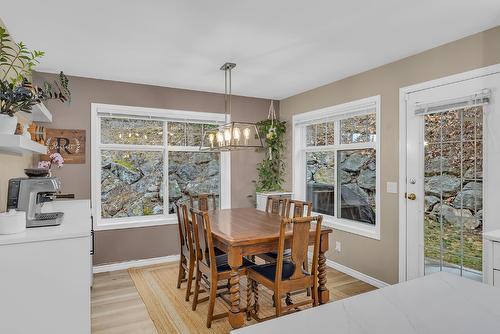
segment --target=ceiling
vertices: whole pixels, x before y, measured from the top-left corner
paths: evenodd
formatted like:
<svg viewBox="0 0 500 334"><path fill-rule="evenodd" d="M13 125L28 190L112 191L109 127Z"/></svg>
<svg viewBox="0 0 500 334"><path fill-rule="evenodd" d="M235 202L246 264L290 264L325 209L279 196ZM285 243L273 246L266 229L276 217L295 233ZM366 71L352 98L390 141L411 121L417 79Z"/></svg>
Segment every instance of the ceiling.
<svg viewBox="0 0 500 334"><path fill-rule="evenodd" d="M46 51L46 55L38 67L38 71L55 72L62 70L71 75L223 93L224 75L218 68L226 61L236 62L237 66L233 73L233 94L281 99L487 29L500 24L500 0L349 0L254 0L250 1L220 0L201 1L171 0L147 0L135 1L113 0L82 0L78 1L56 0L23 0L21 7L18 1L0 0L1 18L16 41L24 41L29 47Z"/></svg>

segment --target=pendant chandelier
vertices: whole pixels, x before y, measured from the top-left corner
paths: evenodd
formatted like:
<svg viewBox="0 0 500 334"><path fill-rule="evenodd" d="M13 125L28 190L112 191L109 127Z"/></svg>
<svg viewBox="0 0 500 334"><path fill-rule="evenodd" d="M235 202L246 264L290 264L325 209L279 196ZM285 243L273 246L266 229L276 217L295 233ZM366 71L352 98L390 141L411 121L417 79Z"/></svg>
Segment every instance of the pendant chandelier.
<svg viewBox="0 0 500 334"><path fill-rule="evenodd" d="M200 150L218 152L239 150L253 148L263 148L263 144L259 132L255 123L232 121L231 109L232 89L231 71L235 68L236 64L232 63L226 63L219 69L224 71L225 75L225 91L224 95L225 107L225 124L219 126L214 129L207 129L202 132L202 142Z"/></svg>

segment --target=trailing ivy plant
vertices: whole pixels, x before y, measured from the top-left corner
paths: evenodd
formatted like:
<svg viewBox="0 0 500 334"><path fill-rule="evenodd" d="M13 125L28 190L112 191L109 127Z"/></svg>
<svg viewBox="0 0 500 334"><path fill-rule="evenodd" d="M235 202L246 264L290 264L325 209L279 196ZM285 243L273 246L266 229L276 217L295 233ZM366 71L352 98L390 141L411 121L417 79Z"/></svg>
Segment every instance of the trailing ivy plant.
<svg viewBox="0 0 500 334"><path fill-rule="evenodd" d="M23 42L14 43L4 27L0 27L0 114L14 116L16 112L21 111L30 113L32 109L35 105L47 100L56 99L62 102L69 101L71 95L68 85L68 78L61 71L58 80L52 83L44 82L42 87L35 86L31 83L33 70L39 63L39 59L44 56L44 51L30 51Z"/></svg>
<svg viewBox="0 0 500 334"><path fill-rule="evenodd" d="M283 155L285 147L284 140L285 142L286 122L284 121L266 119L257 123L259 134L264 141L265 145L266 153L265 159L257 165L258 177L256 184L256 192L278 191L283 190L282 187L284 180L285 165L283 159Z"/></svg>

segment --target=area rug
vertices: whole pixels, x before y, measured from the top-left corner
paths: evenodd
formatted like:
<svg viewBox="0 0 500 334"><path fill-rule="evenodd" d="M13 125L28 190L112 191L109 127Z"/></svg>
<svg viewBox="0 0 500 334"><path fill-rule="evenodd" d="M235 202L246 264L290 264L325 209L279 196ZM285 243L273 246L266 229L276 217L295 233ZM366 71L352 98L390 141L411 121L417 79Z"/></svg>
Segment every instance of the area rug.
<svg viewBox="0 0 500 334"><path fill-rule="evenodd" d="M208 302L198 304L196 311L192 311L192 296L189 303L185 301L185 289L186 283L183 283L181 288L177 289L176 285L178 269L178 264L171 264L129 269L129 273L134 282L137 289L146 306L150 316L159 334L185 333L229 333L232 329L226 318L213 321L210 330L206 326L206 321ZM271 292L260 285L259 290L259 316L264 317L274 314ZM241 300L240 307L246 307L246 280L244 276L240 281ZM214 315L228 311L227 305L222 300L217 299ZM299 301L305 297L294 296L292 300ZM245 321L245 325L255 324L255 320ZM200 299L208 295L201 294Z"/></svg>

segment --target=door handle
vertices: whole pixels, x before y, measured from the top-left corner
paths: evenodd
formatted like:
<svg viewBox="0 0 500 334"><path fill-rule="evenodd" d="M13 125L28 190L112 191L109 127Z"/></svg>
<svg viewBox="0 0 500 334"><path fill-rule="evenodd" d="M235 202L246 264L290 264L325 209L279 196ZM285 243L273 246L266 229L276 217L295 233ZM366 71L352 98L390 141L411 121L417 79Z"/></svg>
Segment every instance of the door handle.
<svg viewBox="0 0 500 334"><path fill-rule="evenodd" d="M405 193L405 198L409 199L410 200L416 200L416 194L412 193L409 194Z"/></svg>

